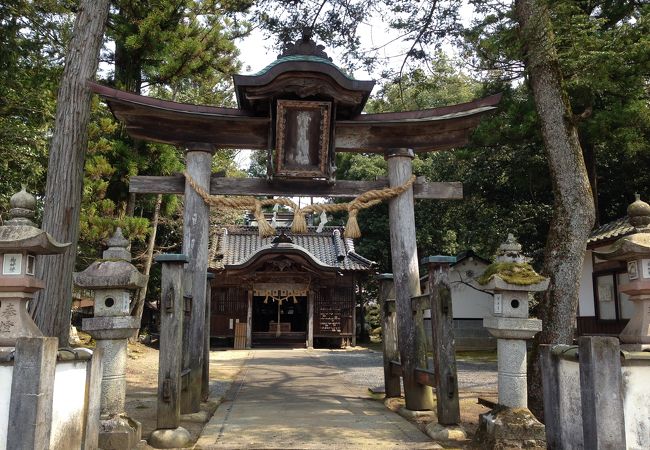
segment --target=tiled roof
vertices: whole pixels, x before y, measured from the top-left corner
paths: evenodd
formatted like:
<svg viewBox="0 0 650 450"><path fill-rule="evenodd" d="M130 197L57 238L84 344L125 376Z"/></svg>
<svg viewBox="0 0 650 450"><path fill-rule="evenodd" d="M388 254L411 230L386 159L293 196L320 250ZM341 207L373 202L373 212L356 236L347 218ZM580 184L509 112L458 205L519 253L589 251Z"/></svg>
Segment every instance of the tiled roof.
<svg viewBox="0 0 650 450"><path fill-rule="evenodd" d="M295 247L303 250L315 258L317 263L337 268L342 271L369 271L375 263L357 254L354 250L354 244L352 239L342 238L340 229L333 227L325 227L321 233L316 233L316 227L309 227L307 232L303 234L292 234L290 228L277 227L278 234L283 232L290 237ZM257 226L240 226L238 227L216 228L212 232L209 254L209 265L211 269L220 270L230 266L239 265L251 259L259 251L270 246L277 236L263 238L259 236Z"/></svg>
<svg viewBox="0 0 650 450"><path fill-rule="evenodd" d="M633 228L629 221L627 216L624 217L600 226L593 230L587 242L588 245L591 245L607 241L630 234L633 230Z"/></svg>

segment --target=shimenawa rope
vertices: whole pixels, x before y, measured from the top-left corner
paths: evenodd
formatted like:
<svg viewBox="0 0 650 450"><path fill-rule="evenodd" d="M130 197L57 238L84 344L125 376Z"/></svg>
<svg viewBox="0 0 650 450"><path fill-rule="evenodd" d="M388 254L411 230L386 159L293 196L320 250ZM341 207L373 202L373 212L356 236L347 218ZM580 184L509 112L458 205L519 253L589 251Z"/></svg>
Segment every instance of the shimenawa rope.
<svg viewBox="0 0 650 450"><path fill-rule="evenodd" d="M275 234L275 230L267 221L262 210L264 206L274 205L278 204L294 210L294 218L291 231L298 234L307 232L307 227L304 214L311 213L348 211L348 219L344 234L345 237L354 238L359 238L361 234L357 220L357 216L359 211L373 206L400 195L412 186L416 179L415 174L403 184L399 186L367 191L361 194L352 201L345 203L333 203L308 205L301 208L289 198L283 197L259 200L252 196L244 196L228 197L208 194L185 170L184 175L190 185L204 201L209 206L225 209L252 210L258 225L258 229L260 237L267 237Z"/></svg>

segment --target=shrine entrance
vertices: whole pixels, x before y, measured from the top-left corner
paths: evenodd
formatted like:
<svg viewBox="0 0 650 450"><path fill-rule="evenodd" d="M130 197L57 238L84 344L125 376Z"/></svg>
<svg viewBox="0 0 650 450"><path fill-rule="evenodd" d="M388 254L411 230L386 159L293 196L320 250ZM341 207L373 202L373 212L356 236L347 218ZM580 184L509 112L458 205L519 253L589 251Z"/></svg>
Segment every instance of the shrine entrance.
<svg viewBox="0 0 650 450"><path fill-rule="evenodd" d="M361 114L374 86L374 81L353 79L334 63L308 33L257 74L233 76L238 108L183 104L134 94L89 82L90 89L101 96L132 138L176 145L185 150L185 173L171 176L131 176L129 192L139 194L184 194L183 255L173 255L174 265L186 260L186 266L163 272L161 307L161 355L172 355L161 363L161 374L168 373L166 388L159 391L159 408L180 401L181 412L199 412L201 399L207 398L209 340L214 324L246 323L246 345L251 347L256 291L269 289L263 283L284 283L289 290L289 283L303 283L307 305L306 346L313 346L315 338L335 338L354 346L356 333L355 300L357 279L370 271L373 264L355 251L353 239L361 236L357 220L359 211L385 201L389 203L390 248L395 290L395 352L389 363L402 378L407 409L424 410L433 408L432 381L420 377L426 364L423 327L419 325L423 302L432 304L421 296L415 226L414 199L463 199L461 182L429 182L412 174L412 161L416 154L464 146L483 115L496 109L500 94L462 104L417 111L371 114ZM212 174L212 153L224 149L258 149L266 152L266 178L234 179ZM360 181L336 180L336 156L338 152L382 154L387 162L387 179ZM257 240L239 238L231 230L216 230L210 223L210 208L251 211L257 222L249 231ZM347 225L324 233L322 227L309 227L305 216L315 213L326 220L332 212L347 212ZM263 209L275 206L293 209L293 221L289 230L269 224ZM300 206L288 197L355 198L350 202ZM269 315L260 307L258 315L262 333L272 333ZM280 306L276 331L282 335L282 323L294 324ZM304 237L311 233L328 242L310 249ZM160 428L176 428L178 409L170 422L159 421ZM297 300L293 316L304 315L303 300ZM232 254L244 255L242 260L228 261ZM399 377L394 391L391 396L400 395ZM451 377L433 376L438 382ZM181 303L184 315L174 309ZM176 350L182 334L182 350Z"/></svg>
<svg viewBox="0 0 650 450"><path fill-rule="evenodd" d="M252 347L277 346L305 347L307 338L308 316L308 301L307 296L290 297L285 300L260 296L253 296L252 327Z"/></svg>

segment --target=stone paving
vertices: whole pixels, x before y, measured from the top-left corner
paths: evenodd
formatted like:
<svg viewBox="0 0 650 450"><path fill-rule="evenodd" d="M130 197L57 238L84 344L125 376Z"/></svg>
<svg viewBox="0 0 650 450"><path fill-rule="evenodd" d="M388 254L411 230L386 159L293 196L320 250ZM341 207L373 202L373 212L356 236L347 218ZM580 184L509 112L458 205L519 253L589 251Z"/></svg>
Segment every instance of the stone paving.
<svg viewBox="0 0 650 450"><path fill-rule="evenodd" d="M372 350L315 350L315 354L327 364L336 368L341 376L349 383L364 388L383 386L383 368L382 353ZM495 393L497 389L497 363L491 361L487 362L457 361L457 366L460 391L480 393ZM431 360L428 367L433 367Z"/></svg>
<svg viewBox="0 0 650 450"><path fill-rule="evenodd" d="M440 448L413 424L385 408L382 402L370 398L367 393L367 381L375 380L377 353L367 352L341 352L294 350L254 350L211 420L206 426L194 449L362 449L366 448L399 449L419 449Z"/></svg>

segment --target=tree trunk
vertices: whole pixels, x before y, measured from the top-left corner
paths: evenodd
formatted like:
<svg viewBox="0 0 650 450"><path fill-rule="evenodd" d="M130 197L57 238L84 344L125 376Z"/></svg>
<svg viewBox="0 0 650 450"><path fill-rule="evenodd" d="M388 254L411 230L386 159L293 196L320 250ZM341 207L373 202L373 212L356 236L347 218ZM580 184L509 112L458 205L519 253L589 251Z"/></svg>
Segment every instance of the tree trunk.
<svg viewBox="0 0 650 450"><path fill-rule="evenodd" d="M538 114L552 181L554 197L553 215L546 246L543 272L551 278L550 287L539 309L544 328L536 338L529 373L529 407L541 419L543 410L541 376L536 348L540 344L572 343L574 335L574 327L577 310L579 285L587 239L593 226L595 215L592 195L577 132L561 75L549 13L544 0L515 0L515 11L520 27L520 36L526 52L525 64L530 80Z"/></svg>
<svg viewBox="0 0 650 450"><path fill-rule="evenodd" d="M157 229L162 202L162 194L158 194L157 197L152 222L152 228L148 243L147 252L144 268L144 275L149 277L150 271L152 265ZM147 291L148 282L139 292L138 297L132 311L132 316L137 317L140 324L142 317ZM136 334L136 340L139 333Z"/></svg>
<svg viewBox="0 0 650 450"><path fill-rule="evenodd" d="M42 228L59 241L72 243L63 255L39 257L38 275L44 279L45 286L30 306L31 313L44 335L58 337L60 346L67 346L71 314L72 288L72 273L74 269L77 247L85 154L87 146L87 127L90 117L91 93L85 84L87 80L94 78L98 67L99 55L109 8L110 0L81 0L75 21L73 34L67 51L65 66L58 94L55 124L50 149Z"/></svg>

